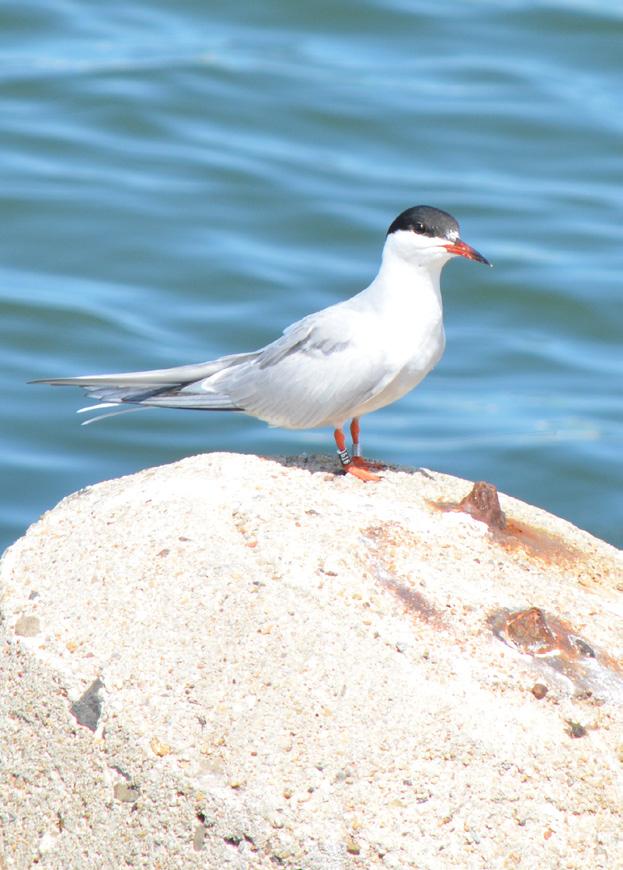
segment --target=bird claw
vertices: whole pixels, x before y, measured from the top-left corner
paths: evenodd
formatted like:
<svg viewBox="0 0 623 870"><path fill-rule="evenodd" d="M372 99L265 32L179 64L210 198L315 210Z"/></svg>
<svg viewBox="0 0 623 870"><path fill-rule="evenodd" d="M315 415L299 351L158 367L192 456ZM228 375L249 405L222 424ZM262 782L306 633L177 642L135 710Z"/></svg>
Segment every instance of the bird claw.
<svg viewBox="0 0 623 870"><path fill-rule="evenodd" d="M372 473L366 468L353 461L344 466L344 472L351 475L364 482L378 482L382 480L380 476Z"/></svg>

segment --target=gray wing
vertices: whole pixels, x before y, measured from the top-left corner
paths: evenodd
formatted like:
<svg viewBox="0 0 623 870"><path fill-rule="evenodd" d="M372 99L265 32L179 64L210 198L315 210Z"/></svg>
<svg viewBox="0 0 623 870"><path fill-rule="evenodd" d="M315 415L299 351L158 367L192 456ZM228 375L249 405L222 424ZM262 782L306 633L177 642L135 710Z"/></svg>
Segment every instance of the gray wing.
<svg viewBox="0 0 623 870"><path fill-rule="evenodd" d="M226 356L200 364L148 371L39 380L37 383L83 387L88 396L114 406L123 403L151 407L243 411L276 426L288 428L304 428L342 422L350 416L352 411L382 391L395 374L386 364L384 351L376 333L376 320L371 314L354 310L340 303L299 321L286 329L279 339L256 352Z"/></svg>
<svg viewBox="0 0 623 870"><path fill-rule="evenodd" d="M198 383L191 384L182 389L178 399L196 403L203 393L206 408L211 406L215 397L226 395L234 406L273 425L288 428L302 428L342 423L350 416L352 411L380 392L396 374L387 367L384 351L376 333L376 320L370 315L347 309L337 305L302 320L287 329L282 337L259 352L257 356L221 371ZM149 404L169 404L165 396L149 399Z"/></svg>

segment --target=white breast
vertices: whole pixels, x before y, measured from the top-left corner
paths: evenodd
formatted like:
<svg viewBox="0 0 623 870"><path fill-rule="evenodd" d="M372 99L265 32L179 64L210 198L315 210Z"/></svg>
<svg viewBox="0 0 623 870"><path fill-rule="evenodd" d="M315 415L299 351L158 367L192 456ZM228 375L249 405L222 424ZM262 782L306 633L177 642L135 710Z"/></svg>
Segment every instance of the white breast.
<svg viewBox="0 0 623 870"><path fill-rule="evenodd" d="M419 384L439 361L445 348L445 335L443 325L443 310L439 282L441 268L418 268L386 255L383 267L374 283L357 298L357 302L375 314L375 346L382 346L385 371L395 373L378 394L353 410L353 417L368 413L399 399Z"/></svg>
<svg viewBox="0 0 623 870"><path fill-rule="evenodd" d="M425 335L414 335L412 345L403 365L399 368L395 377L381 392L363 405L353 411L352 416L360 416L383 407L401 398L417 386L435 366L443 354L445 346L445 334L441 318L437 325L429 329Z"/></svg>

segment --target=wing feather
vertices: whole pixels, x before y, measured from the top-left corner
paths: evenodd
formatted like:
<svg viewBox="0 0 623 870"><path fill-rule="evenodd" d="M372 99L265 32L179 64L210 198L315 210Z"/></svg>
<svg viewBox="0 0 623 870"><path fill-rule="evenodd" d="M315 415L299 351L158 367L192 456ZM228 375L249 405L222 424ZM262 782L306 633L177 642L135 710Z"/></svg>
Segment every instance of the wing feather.
<svg viewBox="0 0 623 870"><path fill-rule="evenodd" d="M81 386L87 395L110 406L123 403L152 407L189 408L203 410L240 410L274 425L289 428L305 428L326 425L341 425L359 407L383 391L395 373L393 367L387 365L386 350L378 335L378 324L373 312L339 304L304 318L286 329L280 338L256 352L231 355L203 363L156 370L39 380L34 383Z"/></svg>
<svg viewBox="0 0 623 870"><path fill-rule="evenodd" d="M214 386L226 391L234 403L248 413L274 425L289 428L307 428L324 425L341 425L356 408L383 390L394 374L384 365L385 353L375 333L375 320L370 315L350 310L343 310L339 305L322 312L322 316L311 315L293 326L278 340L264 349L256 359L237 367L226 370L216 376Z"/></svg>

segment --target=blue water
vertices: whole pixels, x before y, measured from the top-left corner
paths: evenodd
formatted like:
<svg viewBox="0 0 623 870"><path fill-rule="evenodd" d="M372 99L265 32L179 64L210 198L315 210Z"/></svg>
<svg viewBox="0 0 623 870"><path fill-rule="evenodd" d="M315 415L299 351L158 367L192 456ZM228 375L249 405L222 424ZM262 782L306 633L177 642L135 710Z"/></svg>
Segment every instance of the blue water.
<svg viewBox="0 0 623 870"><path fill-rule="evenodd" d="M387 224L405 207L422 202L449 210L461 221L463 237L494 262L494 270L456 260L443 272L448 349L437 369L415 393L363 420L366 454L493 482L502 490L546 508L619 545L623 544L621 428L623 307L621 46L623 42L623 7L608 2L414 2L410 0L249 4L181 2L80 2L29 0L0 10L1 143L0 346L4 415L1 462L0 544L8 544L61 497L85 485L199 452L229 450L270 454L333 450L330 433L274 431L251 418L156 410L81 428L73 412L85 403L79 391L25 385L30 378L168 366L254 348L276 337L290 321L360 290L375 274Z"/></svg>

